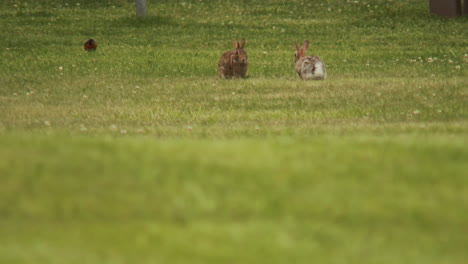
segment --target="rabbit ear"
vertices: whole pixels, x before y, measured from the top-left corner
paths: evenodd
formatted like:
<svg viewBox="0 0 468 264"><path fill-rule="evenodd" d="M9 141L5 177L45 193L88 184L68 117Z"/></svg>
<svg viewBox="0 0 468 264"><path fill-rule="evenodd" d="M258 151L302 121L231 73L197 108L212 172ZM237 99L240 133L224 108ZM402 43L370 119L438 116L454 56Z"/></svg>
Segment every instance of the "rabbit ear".
<svg viewBox="0 0 468 264"><path fill-rule="evenodd" d="M301 48L297 42L294 42L295 46L297 51L300 51Z"/></svg>
<svg viewBox="0 0 468 264"><path fill-rule="evenodd" d="M237 39L234 39L234 46L237 48L235 49L239 49L240 45Z"/></svg>
<svg viewBox="0 0 468 264"><path fill-rule="evenodd" d="M242 39L240 45L239 44L238 49L243 49L245 45L246 41L245 39Z"/></svg>
<svg viewBox="0 0 468 264"><path fill-rule="evenodd" d="M309 48L310 44L309 40L306 40L304 43L303 47L306 52Z"/></svg>

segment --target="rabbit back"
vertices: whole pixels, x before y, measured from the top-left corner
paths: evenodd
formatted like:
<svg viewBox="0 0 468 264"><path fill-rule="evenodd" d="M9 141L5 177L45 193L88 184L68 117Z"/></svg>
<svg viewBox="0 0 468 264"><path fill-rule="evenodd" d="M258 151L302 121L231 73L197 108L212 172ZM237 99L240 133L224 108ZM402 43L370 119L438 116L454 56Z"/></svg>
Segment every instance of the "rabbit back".
<svg viewBox="0 0 468 264"><path fill-rule="evenodd" d="M233 77L233 62L235 54L235 51L228 51L224 53L223 53L218 63L218 71L222 79L229 79Z"/></svg>
<svg viewBox="0 0 468 264"><path fill-rule="evenodd" d="M304 80L323 80L327 77L326 67L321 58L317 56L306 56L308 57L303 57L298 60L295 65L296 71L300 77Z"/></svg>

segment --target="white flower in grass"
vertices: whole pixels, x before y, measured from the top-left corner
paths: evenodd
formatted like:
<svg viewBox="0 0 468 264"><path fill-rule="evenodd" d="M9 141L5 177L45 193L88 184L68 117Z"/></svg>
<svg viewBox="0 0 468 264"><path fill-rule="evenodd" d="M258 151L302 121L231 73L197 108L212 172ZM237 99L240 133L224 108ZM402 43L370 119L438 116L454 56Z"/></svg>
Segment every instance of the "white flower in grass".
<svg viewBox="0 0 468 264"><path fill-rule="evenodd" d="M434 61L433 58L429 57L427 60L428 63L432 63Z"/></svg>
<svg viewBox="0 0 468 264"><path fill-rule="evenodd" d="M63 71L64 67L63 66L59 66L58 69L59 71Z"/></svg>
<svg viewBox="0 0 468 264"><path fill-rule="evenodd" d="M421 113L420 110L415 110L414 109L413 114L417 115Z"/></svg>
<svg viewBox="0 0 468 264"><path fill-rule="evenodd" d="M456 65L455 68L456 70L460 70L461 68L461 66L460 65Z"/></svg>
<svg viewBox="0 0 468 264"><path fill-rule="evenodd" d="M85 125L81 124L80 127L80 131L85 132L88 130Z"/></svg>

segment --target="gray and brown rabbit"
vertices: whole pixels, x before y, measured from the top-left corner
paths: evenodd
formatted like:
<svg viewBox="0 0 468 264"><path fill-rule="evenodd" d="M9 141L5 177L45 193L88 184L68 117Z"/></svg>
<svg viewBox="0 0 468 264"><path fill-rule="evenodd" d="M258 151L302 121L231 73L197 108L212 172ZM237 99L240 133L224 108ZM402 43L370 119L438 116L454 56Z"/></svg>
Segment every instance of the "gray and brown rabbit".
<svg viewBox="0 0 468 264"><path fill-rule="evenodd" d="M327 76L326 67L324 63L320 57L316 56L305 56L310 44L308 40L306 40L301 48L298 43L294 42L296 47L295 62L295 69L299 76L304 80L324 80Z"/></svg>
<svg viewBox="0 0 468 264"><path fill-rule="evenodd" d="M248 78L248 67L249 63L247 53L244 48L246 41L244 38L239 44L239 40L234 40L234 44L237 50L226 51L221 57L218 64L218 71L222 79L241 78Z"/></svg>

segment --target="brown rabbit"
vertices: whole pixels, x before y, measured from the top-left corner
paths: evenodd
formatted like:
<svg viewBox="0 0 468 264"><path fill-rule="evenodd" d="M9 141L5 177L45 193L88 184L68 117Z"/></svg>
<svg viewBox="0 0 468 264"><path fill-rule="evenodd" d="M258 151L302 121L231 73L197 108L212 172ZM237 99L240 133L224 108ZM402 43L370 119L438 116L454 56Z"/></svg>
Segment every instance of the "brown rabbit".
<svg viewBox="0 0 468 264"><path fill-rule="evenodd" d="M295 67L296 71L300 77L304 80L324 80L327 76L326 67L324 63L320 57L316 56L305 56L310 44L308 40L306 40L301 48L297 42L294 42L296 47L295 62Z"/></svg>
<svg viewBox="0 0 468 264"><path fill-rule="evenodd" d="M239 44L238 40L234 40L234 44L237 50L231 50L224 53L221 57L218 64L218 70L221 78L224 79L239 78L239 77L243 78L247 78L248 67L249 63L247 53L244 48L246 42L244 38Z"/></svg>

